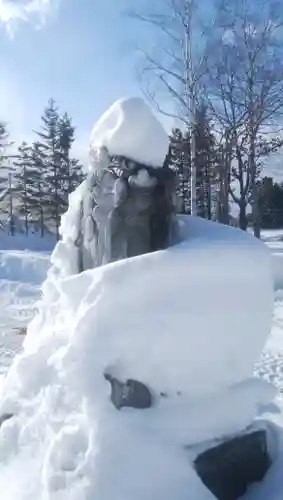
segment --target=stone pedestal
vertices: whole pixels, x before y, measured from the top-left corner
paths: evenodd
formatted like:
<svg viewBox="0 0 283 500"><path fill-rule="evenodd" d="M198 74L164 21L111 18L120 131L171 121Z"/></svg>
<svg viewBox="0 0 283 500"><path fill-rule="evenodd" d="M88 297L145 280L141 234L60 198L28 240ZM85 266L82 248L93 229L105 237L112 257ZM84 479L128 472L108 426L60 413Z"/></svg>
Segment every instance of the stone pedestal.
<svg viewBox="0 0 283 500"><path fill-rule="evenodd" d="M265 430L259 430L227 441L200 454L195 461L195 467L198 474L205 486L215 495L218 500L236 500L246 493L248 486L263 479L271 464L271 460L267 450L267 438Z"/></svg>

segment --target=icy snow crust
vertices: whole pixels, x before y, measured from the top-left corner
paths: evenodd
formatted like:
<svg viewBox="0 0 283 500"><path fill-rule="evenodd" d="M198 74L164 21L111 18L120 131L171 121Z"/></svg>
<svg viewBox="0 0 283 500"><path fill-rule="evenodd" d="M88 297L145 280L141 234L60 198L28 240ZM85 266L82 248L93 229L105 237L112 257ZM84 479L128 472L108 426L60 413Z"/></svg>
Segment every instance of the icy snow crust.
<svg viewBox="0 0 283 500"><path fill-rule="evenodd" d="M108 166L108 160L104 148L106 148L109 155L119 155L143 164L154 167L162 167L168 151L169 144L168 135L162 126L153 114L149 106L140 98L125 98L117 101L105 112L93 128L90 144L90 164L89 169L94 170L103 166ZM105 165L102 158L105 157Z"/></svg>
<svg viewBox="0 0 283 500"><path fill-rule="evenodd" d="M272 312L272 283L268 249L251 236L237 230L199 219L185 218L179 219L183 242L166 250L122 261L74 276L70 267L61 270L61 275L69 276L59 280L56 265L62 265L62 255L71 245L75 223L69 215L64 222L65 239L54 252L53 261L55 265L43 287L44 296L39 313L30 325L24 348L24 353L16 358L2 387L0 414L13 412L15 416L2 425L0 432L0 482L1 500L170 500L187 500L188 496L200 500L208 500L213 498L199 480L189 462L202 442L234 434L247 426L259 413L259 408L273 398L273 389L268 383L252 378L253 364L261 351L270 328ZM155 398L155 406L148 410L123 409L119 413L109 400L109 385L102 375L106 369L122 379L131 377L147 384ZM161 390L168 397L161 397Z"/></svg>

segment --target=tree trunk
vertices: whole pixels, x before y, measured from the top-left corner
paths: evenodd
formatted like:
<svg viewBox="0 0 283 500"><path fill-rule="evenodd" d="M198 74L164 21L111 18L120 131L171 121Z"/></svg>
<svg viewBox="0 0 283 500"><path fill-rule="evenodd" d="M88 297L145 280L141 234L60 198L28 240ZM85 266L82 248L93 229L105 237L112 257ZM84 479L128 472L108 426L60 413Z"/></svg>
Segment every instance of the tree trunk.
<svg viewBox="0 0 283 500"><path fill-rule="evenodd" d="M40 222L40 236L43 237L44 237L44 212L42 204L42 200L41 185L39 182L38 186L39 200L39 204Z"/></svg>
<svg viewBox="0 0 283 500"><path fill-rule="evenodd" d="M261 234L260 227L259 204L258 203L258 186L256 182L255 181L252 187L252 200L253 198L252 205L252 210L253 224L254 236L260 239L260 232Z"/></svg>
<svg viewBox="0 0 283 500"><path fill-rule="evenodd" d="M44 213L42 208L40 208L40 232L41 232L40 236L43 237L44 237L45 233L44 226Z"/></svg>
<svg viewBox="0 0 283 500"><path fill-rule="evenodd" d="M259 220L258 197L257 174L256 153L255 148L255 144L257 133L257 128L255 125L254 93L254 83L255 79L254 68L252 65L251 70L251 75L249 79L249 151L248 166L251 179L251 195L252 217L254 233L254 237L260 238L260 224Z"/></svg>
<svg viewBox="0 0 283 500"><path fill-rule="evenodd" d="M207 174L207 184L206 188L207 190L206 194L207 200L207 219L210 220L212 219L212 208L211 191L211 182L209 174Z"/></svg>
<svg viewBox="0 0 283 500"><path fill-rule="evenodd" d="M27 202L27 198L26 179L26 169L25 164L23 168L24 186L24 211L25 229L25 235L27 238L28 234L28 213Z"/></svg>
<svg viewBox="0 0 283 500"><path fill-rule="evenodd" d="M182 172L183 176L182 181L182 205L183 213L186 214L190 213L189 200L189 193L190 175L191 165L190 156L191 152L190 147L190 137L186 137L184 143L183 155L182 162Z"/></svg>
<svg viewBox="0 0 283 500"><path fill-rule="evenodd" d="M12 174L10 173L8 174L9 184L9 217L10 233L13 237L14 236L15 230L14 225L13 206L13 202L12 183Z"/></svg>
<svg viewBox="0 0 283 500"><path fill-rule="evenodd" d="M229 225L229 195L228 176L226 171L225 169L224 174L222 181L223 199L223 213L222 215L224 224Z"/></svg>
<svg viewBox="0 0 283 500"><path fill-rule="evenodd" d="M246 205L245 203L241 203L239 206L240 209L239 214L239 225L240 229L244 230L245 231L247 230L248 222L248 220L246 214Z"/></svg>
<svg viewBox="0 0 283 500"><path fill-rule="evenodd" d="M196 216L198 215L197 210L197 195L196 191L197 181L196 176L197 178L196 169L196 144L195 131L193 130L192 129L190 137L191 141L191 173L191 180L190 178L191 184L191 214L192 216Z"/></svg>
<svg viewBox="0 0 283 500"><path fill-rule="evenodd" d="M218 197L219 211L219 216L218 221L229 226L229 181L230 161L228 145L228 141L226 139L225 149L222 153L221 163L220 167L219 178L220 185Z"/></svg>

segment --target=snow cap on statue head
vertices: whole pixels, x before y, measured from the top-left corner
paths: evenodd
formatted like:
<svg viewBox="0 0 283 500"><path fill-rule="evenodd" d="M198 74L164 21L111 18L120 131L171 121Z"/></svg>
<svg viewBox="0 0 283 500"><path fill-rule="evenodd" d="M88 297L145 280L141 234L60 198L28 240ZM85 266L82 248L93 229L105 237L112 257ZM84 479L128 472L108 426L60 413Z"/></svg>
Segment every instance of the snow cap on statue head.
<svg viewBox="0 0 283 500"><path fill-rule="evenodd" d="M159 168L163 166L169 147L169 140L168 135L161 124L153 114L150 108L142 98L137 97L121 99L115 102L101 117L95 125L91 134L88 171L91 172L109 167L109 157L114 156L122 156L144 165Z"/></svg>

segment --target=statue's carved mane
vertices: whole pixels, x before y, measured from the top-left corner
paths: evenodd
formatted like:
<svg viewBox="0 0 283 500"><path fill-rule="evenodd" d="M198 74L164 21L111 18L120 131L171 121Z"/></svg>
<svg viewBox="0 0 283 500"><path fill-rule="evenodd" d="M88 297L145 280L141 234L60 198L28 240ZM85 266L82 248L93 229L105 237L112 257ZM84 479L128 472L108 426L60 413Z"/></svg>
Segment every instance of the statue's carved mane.
<svg viewBox="0 0 283 500"><path fill-rule="evenodd" d="M173 171L165 165L159 168L150 167L121 156L111 156L108 167L90 174L87 180L88 190L86 198L82 200L81 213L82 217L80 245L82 251L87 259L81 258L80 270L101 265L109 262L166 248L170 245L170 234L174 212L175 175Z"/></svg>

